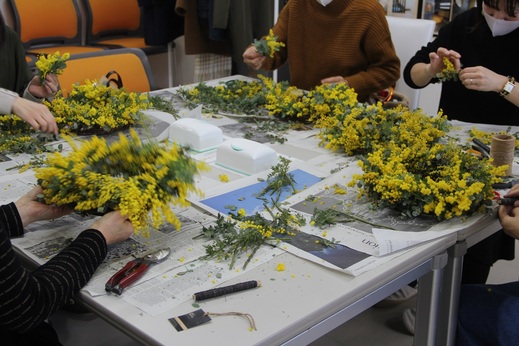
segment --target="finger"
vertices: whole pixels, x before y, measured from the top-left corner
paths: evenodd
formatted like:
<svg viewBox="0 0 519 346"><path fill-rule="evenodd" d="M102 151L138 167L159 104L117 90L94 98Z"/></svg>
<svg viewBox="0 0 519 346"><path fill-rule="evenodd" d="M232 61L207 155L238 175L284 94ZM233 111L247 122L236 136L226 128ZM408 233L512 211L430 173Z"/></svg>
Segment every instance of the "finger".
<svg viewBox="0 0 519 346"><path fill-rule="evenodd" d="M49 113L50 114L44 113L46 114L43 114L42 118L45 124L45 132L51 133L58 134L58 127L55 118Z"/></svg>

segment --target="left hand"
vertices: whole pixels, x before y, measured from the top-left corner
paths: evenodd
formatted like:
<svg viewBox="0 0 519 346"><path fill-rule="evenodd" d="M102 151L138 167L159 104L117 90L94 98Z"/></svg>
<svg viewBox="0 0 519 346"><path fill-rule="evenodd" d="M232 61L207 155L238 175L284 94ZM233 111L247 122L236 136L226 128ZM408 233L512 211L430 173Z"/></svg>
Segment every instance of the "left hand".
<svg viewBox="0 0 519 346"><path fill-rule="evenodd" d="M484 67L480 66L476 66L474 67L468 67L460 70L459 75L460 80L466 88L471 90L486 91L500 92L505 84L509 79L505 76L500 75Z"/></svg>
<svg viewBox="0 0 519 346"><path fill-rule="evenodd" d="M323 84L331 84L346 83L346 85L349 85L346 79L341 76L332 76L334 77L330 77L322 79L321 82Z"/></svg>
<svg viewBox="0 0 519 346"><path fill-rule="evenodd" d="M41 82L38 76L34 76L30 84L29 89L29 93L34 96L38 98L49 98L53 96L59 89L59 82L57 76L54 74L48 74L45 79L45 83L41 83Z"/></svg>
<svg viewBox="0 0 519 346"><path fill-rule="evenodd" d="M17 200L15 204L22 220L22 223L24 227L35 221L48 220L58 218L71 213L73 211L69 208L47 205L37 201L37 195L43 193L42 187L37 186Z"/></svg>

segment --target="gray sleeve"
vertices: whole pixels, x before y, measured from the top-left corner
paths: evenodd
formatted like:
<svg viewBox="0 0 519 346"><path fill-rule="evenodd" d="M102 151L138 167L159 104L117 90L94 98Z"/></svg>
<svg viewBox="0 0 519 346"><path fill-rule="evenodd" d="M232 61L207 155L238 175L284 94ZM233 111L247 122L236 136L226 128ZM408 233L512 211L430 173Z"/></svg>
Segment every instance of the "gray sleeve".
<svg viewBox="0 0 519 346"><path fill-rule="evenodd" d="M36 97L31 94L30 95L29 88L31 84L32 83L29 83L24 91L23 96L23 98L34 102L41 103L43 102L43 99L41 98Z"/></svg>
<svg viewBox="0 0 519 346"><path fill-rule="evenodd" d="M11 114L12 112L12 106L15 99L19 97L20 96L16 93L6 89L0 88L0 114Z"/></svg>

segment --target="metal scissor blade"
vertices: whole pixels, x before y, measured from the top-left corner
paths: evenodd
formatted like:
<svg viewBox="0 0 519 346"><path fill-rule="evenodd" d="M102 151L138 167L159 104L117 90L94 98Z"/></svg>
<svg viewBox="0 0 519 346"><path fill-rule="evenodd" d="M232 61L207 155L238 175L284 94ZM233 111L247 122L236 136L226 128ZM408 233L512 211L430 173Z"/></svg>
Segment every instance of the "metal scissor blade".
<svg viewBox="0 0 519 346"><path fill-rule="evenodd" d="M133 283L138 279L146 272L150 265L161 262L167 258L171 251L169 248L163 248L136 259L128 262L125 266L109 279L105 286L105 290L120 295L124 289Z"/></svg>

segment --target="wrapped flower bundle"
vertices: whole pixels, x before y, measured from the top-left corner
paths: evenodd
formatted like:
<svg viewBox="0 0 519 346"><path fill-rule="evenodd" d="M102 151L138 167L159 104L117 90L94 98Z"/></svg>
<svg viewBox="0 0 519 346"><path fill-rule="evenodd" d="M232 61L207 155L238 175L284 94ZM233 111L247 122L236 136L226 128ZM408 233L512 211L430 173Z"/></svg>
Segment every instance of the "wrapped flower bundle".
<svg viewBox="0 0 519 346"><path fill-rule="evenodd" d="M170 208L170 203L182 206L188 206L187 196L191 192L199 193L194 184L194 177L203 166L187 156L183 149L174 145L170 147L154 142L142 143L135 131L130 130L130 139L121 134L119 140L108 145L104 139L94 136L90 140L81 142L81 146L76 145L72 140L68 140L73 150L66 157L60 153L52 153L47 160L47 167L38 168L35 175L43 189L45 203L49 204L70 206L77 212L94 213L98 211L119 210L128 217L134 226L137 233L148 234L150 227L157 228L165 221L180 228L180 222Z"/></svg>
<svg viewBox="0 0 519 346"><path fill-rule="evenodd" d="M141 111L150 107L151 103L148 98L147 94L140 94L133 92L127 92L123 89L117 89L92 81L87 80L83 85L75 84L67 97L58 95L50 102L44 101L54 115L61 129L78 134L106 133L139 123L142 119Z"/></svg>
<svg viewBox="0 0 519 346"><path fill-rule="evenodd" d="M321 130L318 136L325 148L332 150L343 150L347 155L358 154L365 154L373 151L375 146L391 141L412 148L420 149L438 141L445 136L449 128L447 118L440 112L436 117L430 117L419 109L412 111L405 107L400 106L388 109L384 108L380 102L376 105L359 105L338 111L329 112L327 117L324 112L314 125Z"/></svg>
<svg viewBox="0 0 519 346"><path fill-rule="evenodd" d="M365 195L377 206L383 208L387 207L401 212L403 216L411 218L422 215L433 215L441 220L470 215L477 211L491 201L494 196L493 183L501 182L506 170L507 166L494 167L489 159L480 159L468 153L461 147L452 143L445 144L437 143L430 146L410 147L391 142L384 146L378 146L375 150L359 161L364 174L354 176L349 186L357 184L360 188L360 194Z"/></svg>

